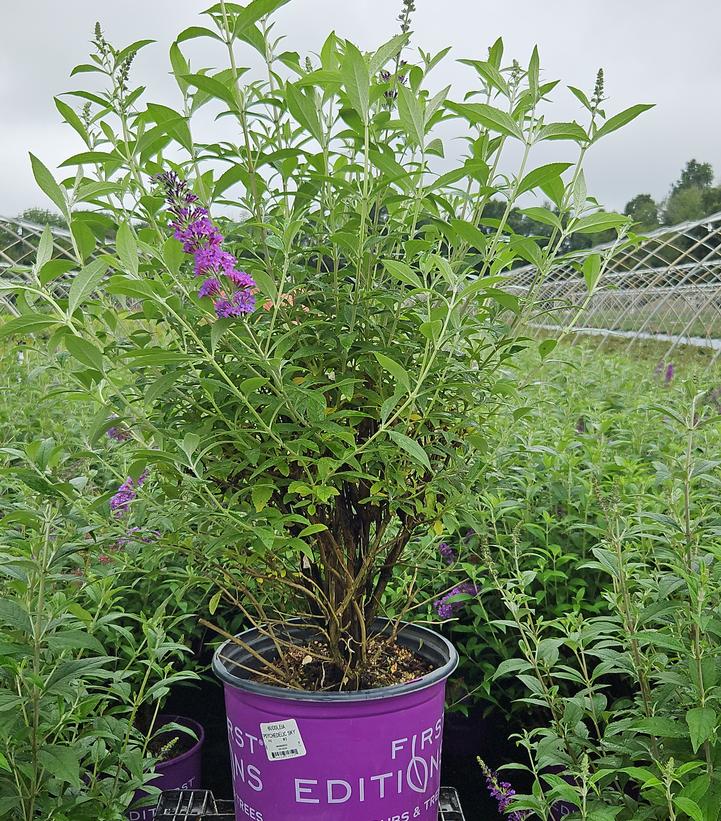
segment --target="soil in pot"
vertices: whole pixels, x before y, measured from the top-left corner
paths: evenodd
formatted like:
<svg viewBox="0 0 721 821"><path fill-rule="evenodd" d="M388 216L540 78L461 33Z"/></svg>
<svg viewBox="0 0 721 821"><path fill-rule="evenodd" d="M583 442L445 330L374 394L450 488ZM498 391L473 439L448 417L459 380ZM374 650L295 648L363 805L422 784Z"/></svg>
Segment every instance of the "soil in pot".
<svg viewBox="0 0 721 821"><path fill-rule="evenodd" d="M393 639L374 636L368 642L368 663L360 677L360 689L367 690L412 682L431 672L433 665ZM284 648L285 668L288 672L287 680L279 679L278 674L261 671L252 676L252 680L266 684L285 686L311 692L319 692L331 688L331 665L327 647L319 640Z"/></svg>

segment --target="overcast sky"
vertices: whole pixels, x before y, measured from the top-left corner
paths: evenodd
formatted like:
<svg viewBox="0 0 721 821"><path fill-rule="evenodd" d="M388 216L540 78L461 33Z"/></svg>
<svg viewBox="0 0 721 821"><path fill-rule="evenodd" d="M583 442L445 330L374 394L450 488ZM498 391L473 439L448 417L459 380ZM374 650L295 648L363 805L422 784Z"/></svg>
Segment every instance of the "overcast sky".
<svg viewBox="0 0 721 821"><path fill-rule="evenodd" d="M645 192L662 199L687 158L711 162L721 176L721 1L711 0L621 0L416 0L414 43L434 52L450 44L453 52L432 76L435 87L453 83L456 99L469 87L473 75L451 58L485 58L488 46L500 35L506 43L506 54L525 65L534 43L539 46L544 77L589 89L600 65L606 70L609 114L638 102L654 102L657 107L595 148L586 166L589 191L610 208L621 208L634 193ZM62 124L52 100L53 95L84 86L91 74L68 79L72 66L85 60L94 23L99 18L109 40L119 46L144 37L158 40L140 54L134 66L134 80L148 86L148 100L173 104L178 98L168 71L167 48L181 29L202 22L200 15L209 0L27 0L0 0L0 215L14 215L28 207L49 205L32 180L27 152L37 153L51 168L82 147L72 129ZM396 34L400 0L294 0L278 13L277 31L288 34L284 47L304 54L318 49L331 28L369 50ZM224 67L222 52L214 53L214 45L196 41L183 45L195 68L213 65ZM558 121L582 117L582 111L568 91L559 88L553 114Z"/></svg>

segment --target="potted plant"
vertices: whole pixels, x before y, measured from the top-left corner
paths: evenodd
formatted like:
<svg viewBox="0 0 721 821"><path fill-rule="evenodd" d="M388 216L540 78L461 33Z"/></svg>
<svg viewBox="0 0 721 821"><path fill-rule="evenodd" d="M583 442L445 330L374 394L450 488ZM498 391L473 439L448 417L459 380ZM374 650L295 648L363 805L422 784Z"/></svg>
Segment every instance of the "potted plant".
<svg viewBox="0 0 721 821"><path fill-rule="evenodd" d="M606 119L601 75L591 95L575 90L587 122L548 122L541 111L555 83L542 80L536 50L526 66L504 60L503 43L495 42L486 59L466 61L475 84L463 102L449 99L449 89L426 91L425 80L444 55L408 50L413 0L403 2L400 34L369 55L332 34L313 59L280 49L267 15L286 0L256 0L245 7L221 1L208 10L209 26L186 29L170 50L182 103L177 109L142 101L143 88L132 88L132 59L145 41L117 51L96 31L96 53L81 70L101 73L108 81L107 91L79 94L88 103L80 116L62 102L58 107L87 145L64 163L78 172L61 186L35 157L35 178L70 221L80 268L66 297L53 292L51 262L38 260L37 283L26 289L29 310L5 325L4 333L43 329L74 358L79 389L125 423L141 441L125 491L150 496L140 480L149 465L156 479L148 502L168 513L189 536L181 548L201 557L218 590L209 603L211 614L224 597L253 627L220 647L213 666L226 685L237 814L254 818L436 818L445 682L457 660L451 645L426 627L405 623L416 594L413 565L450 526L481 466L485 418L517 393L512 358L534 343L521 334L533 311L533 294L515 293L503 284L512 266L532 263L540 283L574 235L613 230L618 239L582 263L590 300L610 256L623 245L627 218L602 211L587 195L581 166L589 146L642 113L641 105ZM224 68L193 70L183 52L186 40L207 37L226 52ZM536 165L533 149L549 140L571 141L580 159ZM93 257L98 221L116 226L115 253ZM193 133L199 111L207 107L220 116L215 131L203 142ZM266 62L264 73L247 81L240 49L257 50ZM466 157L441 164L453 128L468 143ZM535 195L547 203L518 210L516 200ZM537 237L517 234L518 220L537 227ZM79 200L92 204L92 213L72 212ZM539 355L547 356L555 343L544 341Z"/></svg>

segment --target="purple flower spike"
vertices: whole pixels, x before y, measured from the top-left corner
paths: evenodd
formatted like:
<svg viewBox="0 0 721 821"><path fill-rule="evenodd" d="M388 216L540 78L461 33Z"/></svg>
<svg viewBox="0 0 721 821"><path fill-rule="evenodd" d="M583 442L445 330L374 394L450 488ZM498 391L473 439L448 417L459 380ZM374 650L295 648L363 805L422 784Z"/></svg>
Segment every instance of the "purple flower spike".
<svg viewBox="0 0 721 821"><path fill-rule="evenodd" d="M434 606L438 615L442 619L448 619L454 616L464 605L464 601L454 600L457 596L462 595L477 596L480 592L475 584L469 581L465 581L455 587L448 593L434 602Z"/></svg>
<svg viewBox="0 0 721 821"><path fill-rule="evenodd" d="M198 296L202 298L210 296L216 296L220 294L222 290L221 282L216 277L210 277L202 283L198 292Z"/></svg>
<svg viewBox="0 0 721 821"><path fill-rule="evenodd" d="M238 317L252 312L255 308L255 296L248 290L237 291L228 298L222 298L217 300L214 304L216 315L220 318Z"/></svg>
<svg viewBox="0 0 721 821"><path fill-rule="evenodd" d="M250 275L237 269L237 258L222 248L224 237L210 217L207 209L198 203L198 197L191 192L187 182L171 171L155 176L155 180L163 186L169 211L173 218L169 225L175 236L182 244L185 253L193 255L195 276L207 277L199 289L199 297L218 297L213 304L218 318L237 317L251 313L255 310L255 297L251 290L256 288L256 283Z"/></svg>
<svg viewBox="0 0 721 821"><path fill-rule="evenodd" d="M491 797L497 802L499 813L504 814L516 793L512 786L509 782L499 781L499 777L497 772L491 770L480 757L478 761L486 780L486 786ZM525 821L528 817L527 811L513 811L508 817L509 821Z"/></svg>
<svg viewBox="0 0 721 821"><path fill-rule="evenodd" d="M438 551L440 555L448 564L452 564L456 561L457 557L456 553L452 547L443 541L438 547Z"/></svg>
<svg viewBox="0 0 721 821"><path fill-rule="evenodd" d="M148 472L146 469L135 482L132 477L128 477L118 489L109 502L111 511L117 516L122 516L128 509L130 504L136 498L138 490L148 477Z"/></svg>
<svg viewBox="0 0 721 821"><path fill-rule="evenodd" d="M255 280L250 275L243 271L239 271L232 269L225 272L227 277L239 288L255 288L256 284Z"/></svg>
<svg viewBox="0 0 721 821"><path fill-rule="evenodd" d="M666 368L665 373L665 383L668 384L672 381L674 377L675 371L673 363L669 363Z"/></svg>

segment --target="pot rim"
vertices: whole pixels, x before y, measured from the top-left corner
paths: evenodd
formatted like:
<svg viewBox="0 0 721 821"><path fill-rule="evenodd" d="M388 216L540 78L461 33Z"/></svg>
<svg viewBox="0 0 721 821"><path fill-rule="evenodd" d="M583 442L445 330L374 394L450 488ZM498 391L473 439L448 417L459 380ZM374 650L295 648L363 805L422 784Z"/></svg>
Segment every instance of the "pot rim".
<svg viewBox="0 0 721 821"><path fill-rule="evenodd" d="M175 723L183 725L194 731L197 737L192 747L181 754L166 760L155 765L155 771L161 773L166 769L183 761L198 753L203 745L205 740L205 731L203 726L196 720L186 716L171 714L159 714L158 719L158 730L161 731L164 725L170 723Z"/></svg>
<svg viewBox="0 0 721 821"><path fill-rule="evenodd" d="M363 690L323 692L300 690L255 682L230 671L222 657L233 649L236 655L244 654L248 659L252 658L233 640L228 640L218 647L213 656L212 669L216 676L225 684L248 693L282 700L325 703L349 703L394 698L423 690L445 680L454 672L459 662L458 653L452 643L441 634L422 625L403 622L398 632L399 643L409 648L426 660L438 664L435 668L423 676L410 682ZM256 643L271 642L256 628L251 628L237 635L250 645L255 638ZM302 628L297 622L289 621L287 627L291 638L293 627L300 628L302 632L310 634L312 628ZM373 623L380 627L380 633L393 623L386 618L379 618ZM445 660L439 664L438 656Z"/></svg>

